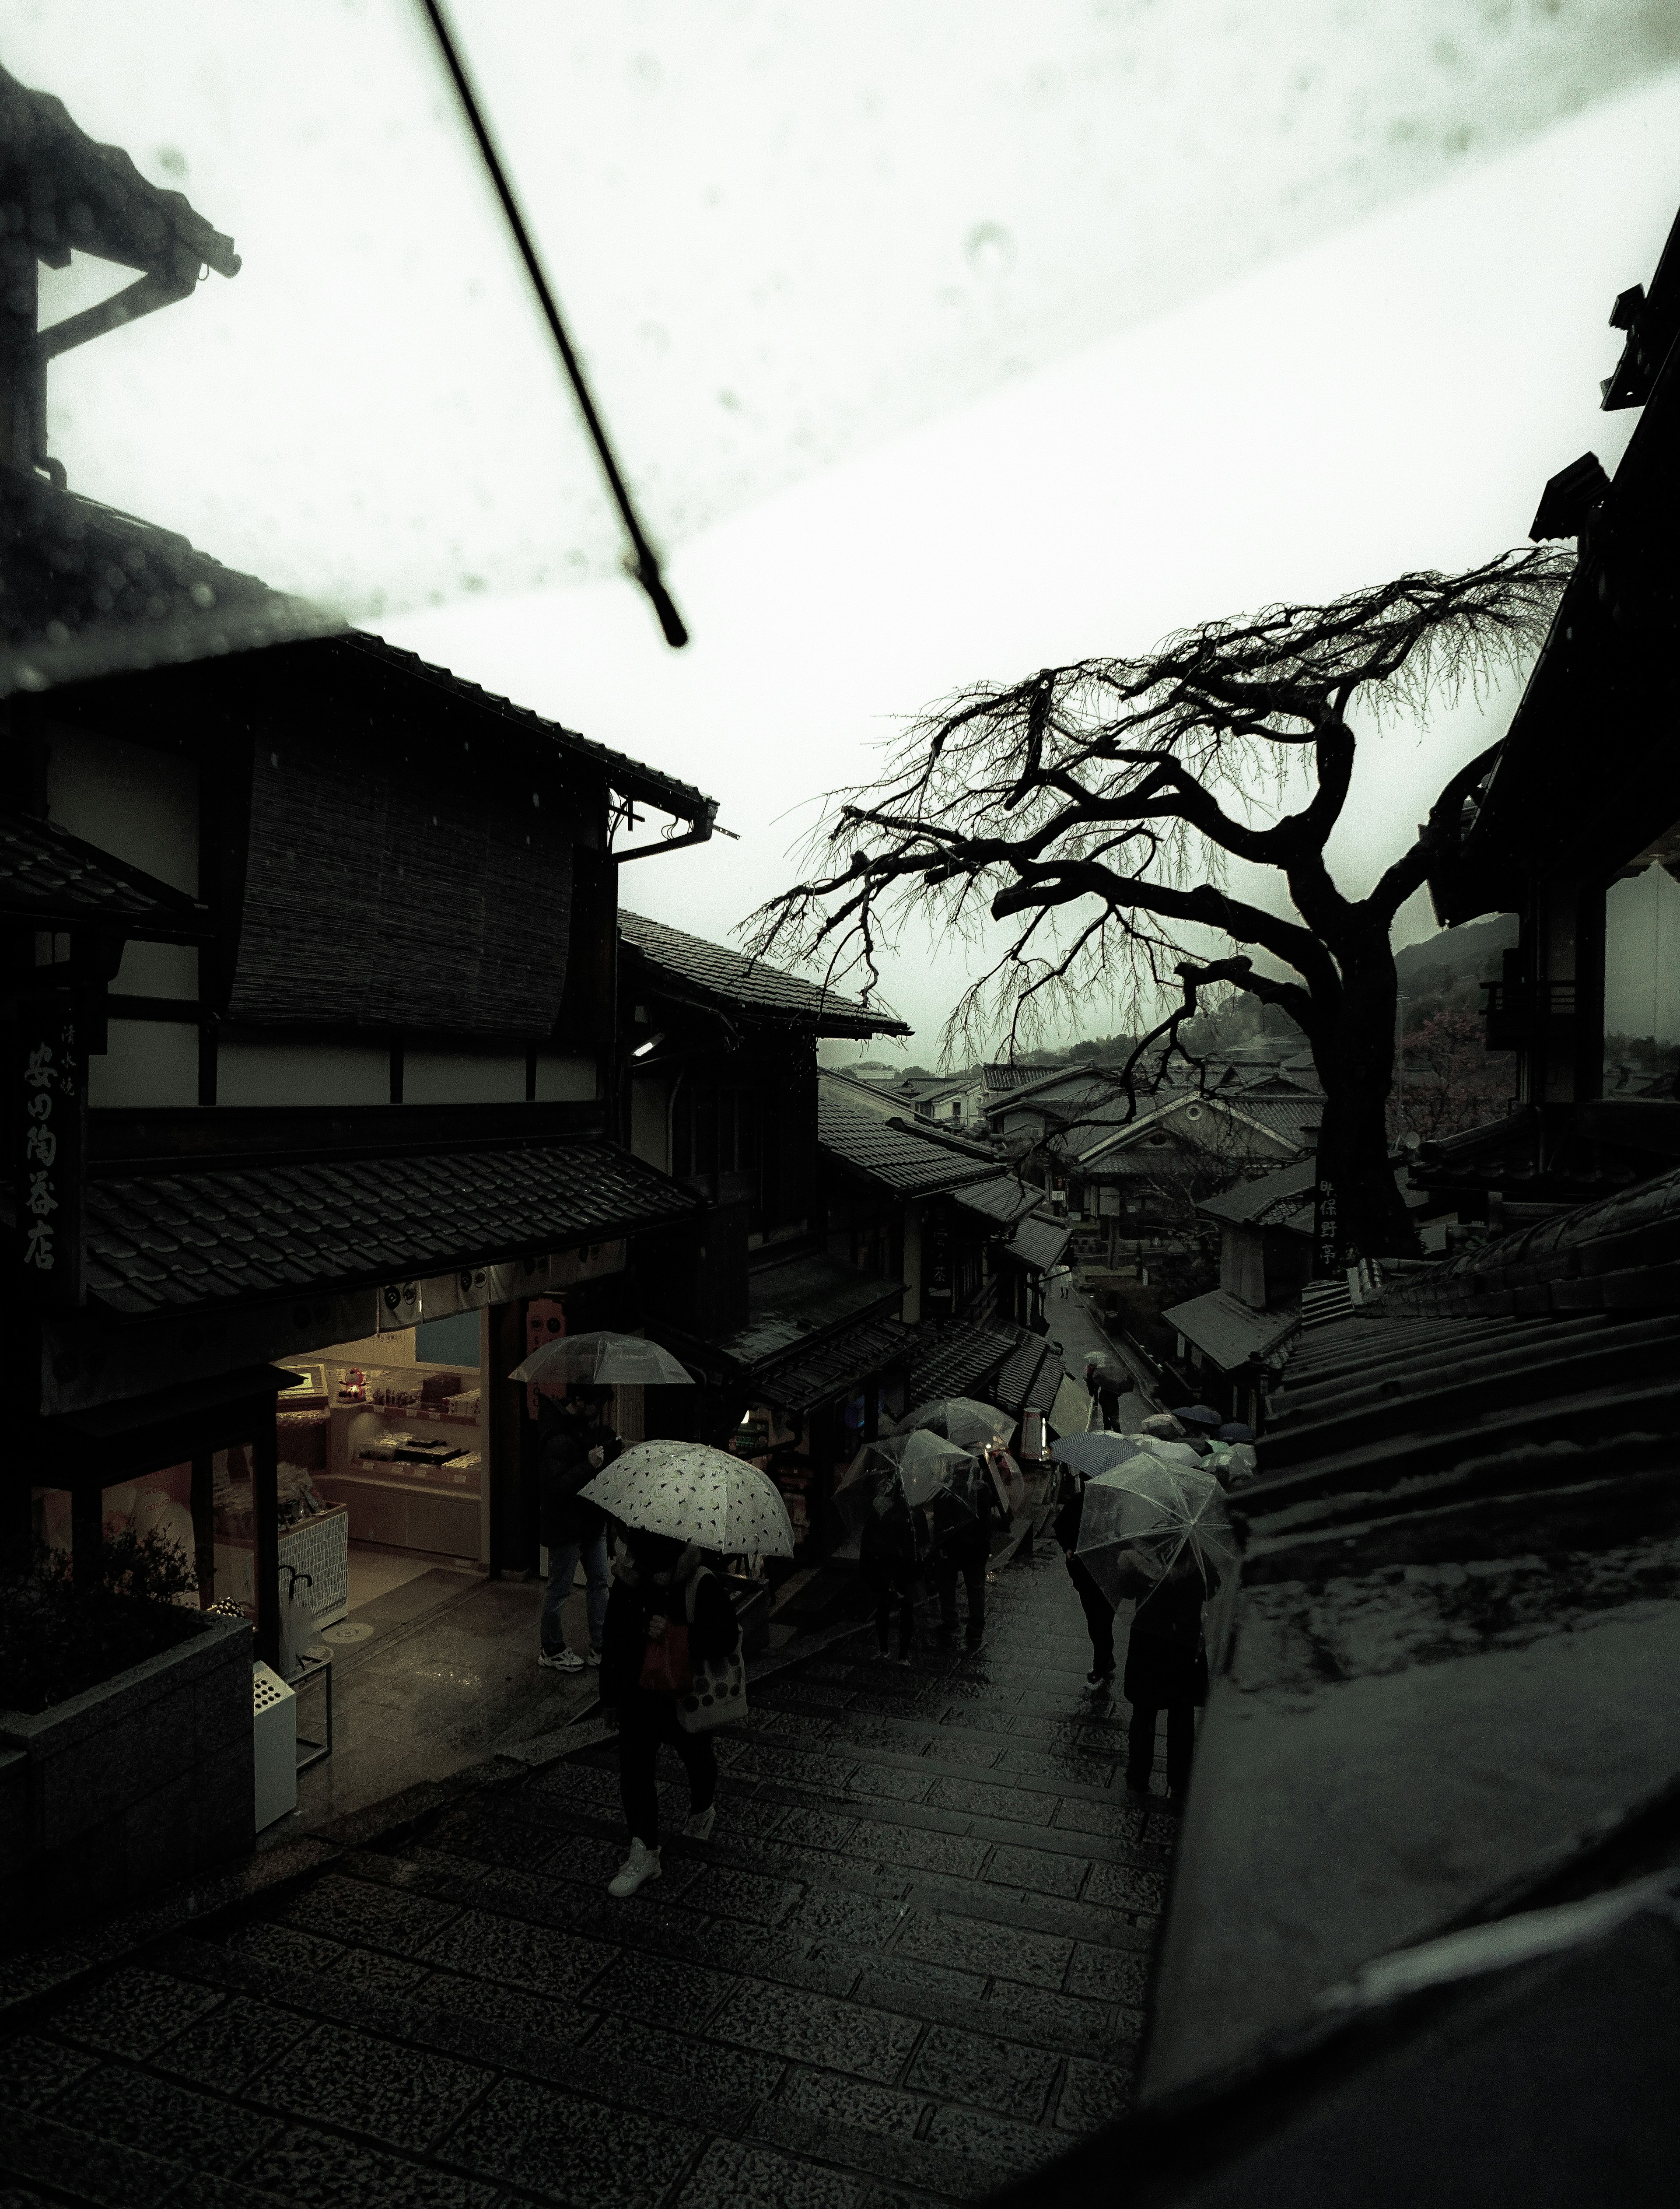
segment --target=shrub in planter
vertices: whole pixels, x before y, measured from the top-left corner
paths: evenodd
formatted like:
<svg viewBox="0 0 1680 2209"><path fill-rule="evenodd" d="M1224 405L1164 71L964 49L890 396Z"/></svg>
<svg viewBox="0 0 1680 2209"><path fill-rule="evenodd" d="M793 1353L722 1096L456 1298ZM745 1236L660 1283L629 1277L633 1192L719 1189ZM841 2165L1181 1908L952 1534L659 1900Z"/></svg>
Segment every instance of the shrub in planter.
<svg viewBox="0 0 1680 2209"><path fill-rule="evenodd" d="M196 1574L179 1546L154 1532L141 1537L129 1529L105 1540L98 1576L74 1576L69 1558L43 1545L31 1569L0 1585L0 1706L37 1714L183 1642L198 1630L201 1615L175 1599L196 1589Z"/></svg>

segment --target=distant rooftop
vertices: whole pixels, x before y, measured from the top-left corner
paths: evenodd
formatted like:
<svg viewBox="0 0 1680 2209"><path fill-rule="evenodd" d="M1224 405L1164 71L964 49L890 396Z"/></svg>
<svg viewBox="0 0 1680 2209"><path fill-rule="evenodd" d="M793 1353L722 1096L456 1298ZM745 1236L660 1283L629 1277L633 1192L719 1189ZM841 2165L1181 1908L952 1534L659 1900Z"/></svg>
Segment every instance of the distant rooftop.
<svg viewBox="0 0 1680 2209"><path fill-rule="evenodd" d="M659 972L711 999L761 1016L807 1026L825 1036L860 1037L879 1032L909 1034L909 1026L896 1017L729 948L635 914L620 911L619 922L621 941Z"/></svg>

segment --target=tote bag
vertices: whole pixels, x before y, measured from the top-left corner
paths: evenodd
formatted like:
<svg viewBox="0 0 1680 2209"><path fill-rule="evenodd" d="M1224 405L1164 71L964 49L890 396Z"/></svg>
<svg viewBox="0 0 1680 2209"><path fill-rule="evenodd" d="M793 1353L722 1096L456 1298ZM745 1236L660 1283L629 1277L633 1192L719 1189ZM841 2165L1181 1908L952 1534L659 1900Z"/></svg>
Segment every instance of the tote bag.
<svg viewBox="0 0 1680 2209"><path fill-rule="evenodd" d="M692 1682L686 1692L679 1694L676 1709L678 1724L691 1733L706 1730L744 1719L747 1712L745 1660L739 1635L733 1654L724 1659L699 1662L691 1658ZM687 1601L687 1621L692 1628L697 1587L701 1578L710 1576L703 1568L689 1581Z"/></svg>

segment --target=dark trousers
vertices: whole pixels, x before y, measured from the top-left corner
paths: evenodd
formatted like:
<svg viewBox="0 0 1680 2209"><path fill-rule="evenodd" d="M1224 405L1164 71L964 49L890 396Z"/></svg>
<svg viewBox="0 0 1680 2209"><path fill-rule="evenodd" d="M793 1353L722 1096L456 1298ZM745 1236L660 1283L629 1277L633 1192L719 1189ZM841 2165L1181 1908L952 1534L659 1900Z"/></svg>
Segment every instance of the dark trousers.
<svg viewBox="0 0 1680 2209"><path fill-rule="evenodd" d="M1093 1657L1092 1670L1101 1675L1112 1675L1115 1670L1114 1632L1114 1608L1077 1556L1069 1553L1066 1566L1082 1604L1091 1642Z"/></svg>
<svg viewBox="0 0 1680 2209"><path fill-rule="evenodd" d="M879 1646L882 1654L888 1652L891 1613L895 1604L899 1606L898 1655L909 1656L914 1640L917 1581L914 1576L876 1571L869 1575L875 1608L875 1622Z"/></svg>
<svg viewBox="0 0 1680 2209"><path fill-rule="evenodd" d="M1194 1743L1194 1704L1167 1705L1166 1771L1169 1792L1175 1797L1182 1794L1188 1784ZM1153 1768L1159 1709L1134 1704L1128 1733L1127 1785L1138 1789L1146 1788Z"/></svg>
<svg viewBox="0 0 1680 2209"><path fill-rule="evenodd" d="M959 1574L966 1593L967 1640L971 1646L980 1642L984 1630L986 1580L987 1557L985 1552L949 1554L936 1550L932 1562L932 1570L939 1598L942 1623L953 1629L957 1622L957 1588Z"/></svg>
<svg viewBox="0 0 1680 2209"><path fill-rule="evenodd" d="M691 1813L703 1810L713 1803L717 1783L717 1766L711 1733L690 1733L677 1723L675 1697L673 1694L635 1689L625 1696L618 1706L618 1734L621 1789L625 1817L630 1833L652 1849L658 1846L657 1756L662 1743L669 1742L676 1748L689 1783Z"/></svg>

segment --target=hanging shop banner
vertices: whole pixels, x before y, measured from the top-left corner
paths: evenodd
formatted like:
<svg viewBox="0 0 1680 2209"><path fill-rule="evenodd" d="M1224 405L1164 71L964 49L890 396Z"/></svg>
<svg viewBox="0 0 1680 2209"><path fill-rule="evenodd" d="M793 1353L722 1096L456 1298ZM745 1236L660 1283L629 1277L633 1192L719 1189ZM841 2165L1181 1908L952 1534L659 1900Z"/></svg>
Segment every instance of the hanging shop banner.
<svg viewBox="0 0 1680 2209"><path fill-rule="evenodd" d="M62 1309L81 1307L85 1302L83 1214L86 1104L83 1058L73 1000L63 991L20 1003L15 1080L19 1097L15 1124L15 1245L23 1300L35 1309Z"/></svg>

